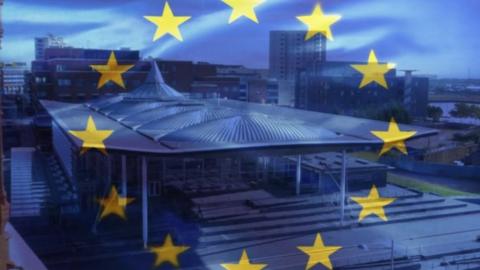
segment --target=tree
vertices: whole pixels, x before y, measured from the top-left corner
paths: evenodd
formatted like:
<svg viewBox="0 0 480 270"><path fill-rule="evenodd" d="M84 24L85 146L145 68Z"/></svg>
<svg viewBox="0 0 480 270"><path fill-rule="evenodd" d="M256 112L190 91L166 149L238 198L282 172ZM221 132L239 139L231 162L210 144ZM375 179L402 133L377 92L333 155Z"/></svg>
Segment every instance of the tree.
<svg viewBox="0 0 480 270"><path fill-rule="evenodd" d="M412 118L410 114L402 105L395 103L391 104L389 104L377 111L374 118L378 120L389 122L392 117L399 123L408 124L412 122Z"/></svg>
<svg viewBox="0 0 480 270"><path fill-rule="evenodd" d="M480 106L474 105L470 105L466 103L456 103L454 108L450 113L451 117L466 118L476 118L480 119Z"/></svg>
<svg viewBox="0 0 480 270"><path fill-rule="evenodd" d="M438 122L440 118L443 114L443 111L441 107L433 106L428 106L427 109L427 115L428 117L433 119L434 122Z"/></svg>

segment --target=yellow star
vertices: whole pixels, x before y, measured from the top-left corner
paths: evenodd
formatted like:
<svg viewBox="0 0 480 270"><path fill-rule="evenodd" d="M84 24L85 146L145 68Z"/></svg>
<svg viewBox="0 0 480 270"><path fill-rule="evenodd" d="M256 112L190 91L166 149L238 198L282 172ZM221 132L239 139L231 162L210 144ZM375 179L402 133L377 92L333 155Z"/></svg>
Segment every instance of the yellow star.
<svg viewBox="0 0 480 270"><path fill-rule="evenodd" d="M359 87L362 88L367 85L373 82L377 83L386 89L388 89L387 83L385 79L385 74L390 70L394 68L394 64L379 64L376 56L374 50L371 50L369 56L367 65L350 65L359 72L363 74L363 78Z"/></svg>
<svg viewBox="0 0 480 270"><path fill-rule="evenodd" d="M313 246L302 246L296 247L308 255L309 259L307 263L306 270L308 270L320 263L320 264L329 269L332 269L333 267L329 257L343 247L339 246L325 246L322 239L320 233L317 233Z"/></svg>
<svg viewBox="0 0 480 270"><path fill-rule="evenodd" d="M361 205L362 209L359 216L359 221L362 221L366 217L373 214L377 216L386 222L388 220L386 216L384 211L384 207L394 202L396 200L393 198L383 198L379 196L379 193L375 185L373 185L367 197L351 197L352 200Z"/></svg>
<svg viewBox="0 0 480 270"><path fill-rule="evenodd" d="M167 34L171 35L180 41L183 41L183 38L179 29L179 26L191 18L190 16L174 16L169 4L166 1L163 11L162 16L144 16L144 18L153 23L157 26L157 28L152 41L155 41Z"/></svg>
<svg viewBox="0 0 480 270"><path fill-rule="evenodd" d="M333 40L333 38L331 30L331 26L339 20L342 19L340 15L324 15L322 9L319 3L315 6L311 15L297 16L297 19L307 25L308 31L305 37L305 40L308 40L313 37L317 34L321 34L330 40Z"/></svg>
<svg viewBox="0 0 480 270"><path fill-rule="evenodd" d="M241 257L238 263L239 264L221 264L222 267L228 270L260 270L266 267L268 265L266 264L251 264L247 253L245 249L244 249L242 253Z"/></svg>
<svg viewBox="0 0 480 270"><path fill-rule="evenodd" d="M83 141L82 148L80 154L83 154L91 148L97 149L98 150L105 154L107 154L105 150L106 149L103 141L109 137L113 132L113 130L97 130L95 123L91 115L87 121L87 125L85 130L76 131L72 130L69 130L69 133Z"/></svg>
<svg viewBox="0 0 480 270"><path fill-rule="evenodd" d="M100 218L101 219L112 214L121 217L122 219L126 219L125 210L126 206L134 200L134 198L120 197L118 193L116 188L113 186L107 198L101 199L98 200L99 203L103 208Z"/></svg>
<svg viewBox="0 0 480 270"><path fill-rule="evenodd" d="M244 16L248 18L256 23L259 23L255 12L255 7L259 5L264 1L262 0L223 0L223 2L230 6L232 8L232 12L230 16L228 24L229 23L230 24L235 21L242 16Z"/></svg>
<svg viewBox="0 0 480 270"><path fill-rule="evenodd" d="M399 127L394 118L392 117L390 121L389 126L387 131L371 131L371 133L382 140L384 144L379 155L380 156L389 151L393 148L397 149L404 154L407 154L407 149L405 145L405 141L415 135L417 131L400 131Z"/></svg>
<svg viewBox="0 0 480 270"><path fill-rule="evenodd" d="M114 52L111 52L108 61L106 65L90 65L90 67L97 71L101 73L100 79L97 85L97 89L100 88L108 82L112 81L121 87L125 89L124 83L121 75L130 69L135 65L118 65Z"/></svg>
<svg viewBox="0 0 480 270"><path fill-rule="evenodd" d="M150 247L150 252L156 254L155 267L159 266L164 263L170 263L175 267L179 267L178 256L182 253L191 248L187 246L175 246L173 242L170 233L166 237L164 242L162 246Z"/></svg>

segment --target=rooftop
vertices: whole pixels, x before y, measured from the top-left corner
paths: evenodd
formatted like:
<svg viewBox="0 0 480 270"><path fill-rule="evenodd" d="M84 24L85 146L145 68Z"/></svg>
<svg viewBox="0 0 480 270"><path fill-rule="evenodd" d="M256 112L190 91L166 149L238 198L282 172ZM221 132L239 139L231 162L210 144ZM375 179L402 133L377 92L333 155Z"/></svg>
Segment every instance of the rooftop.
<svg viewBox="0 0 480 270"><path fill-rule="evenodd" d="M98 129L114 130L113 134L105 140L107 150L129 151L170 155L213 152L217 153L232 151L278 151L283 154L297 154L301 153L330 151L383 145L383 142L370 133L374 130L387 130L389 124L384 122L275 106L230 100L211 99L203 100L190 100L165 83L157 66L153 65L145 83L138 88L126 94L114 95L106 95L94 101L83 104L72 104L46 100L40 101L63 131L84 129L89 115L93 117ZM401 130L416 130L415 138L436 134L435 130L405 125L400 125ZM68 134L68 136L79 148L82 142Z"/></svg>

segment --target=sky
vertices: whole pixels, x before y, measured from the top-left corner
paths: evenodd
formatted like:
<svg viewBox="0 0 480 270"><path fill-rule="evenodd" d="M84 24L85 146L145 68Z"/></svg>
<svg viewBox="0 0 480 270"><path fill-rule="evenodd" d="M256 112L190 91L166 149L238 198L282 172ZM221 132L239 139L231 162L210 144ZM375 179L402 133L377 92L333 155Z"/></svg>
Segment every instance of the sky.
<svg viewBox="0 0 480 270"><path fill-rule="evenodd" d="M155 26L142 16L161 16L165 0L88 0L76 1L54 0L6 0L3 9L4 38L1 59L5 61L31 61L34 57L34 37L52 34L62 36L69 45L76 47L111 49L126 47L140 50L143 57L151 56L166 59L204 61L223 64L240 64L254 68L268 68L269 30L306 30L306 26L295 17L310 14L318 0L266 0L256 8L259 24L244 18L228 24L231 8L220 0L170 0L169 3L175 15L193 17L180 27L184 39L182 43L169 35L152 42ZM325 14L340 14L343 18L332 27L334 40L327 43L327 60L366 61L370 50L374 49L380 61L395 63L399 69L417 69L418 73L453 78L480 78L480 1L476 0L320 0Z"/></svg>

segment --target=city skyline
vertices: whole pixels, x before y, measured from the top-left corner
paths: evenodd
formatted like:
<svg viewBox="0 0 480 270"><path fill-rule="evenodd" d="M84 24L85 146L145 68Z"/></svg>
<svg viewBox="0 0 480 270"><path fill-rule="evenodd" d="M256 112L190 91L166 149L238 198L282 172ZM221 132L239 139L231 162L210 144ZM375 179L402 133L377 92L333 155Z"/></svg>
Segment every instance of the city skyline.
<svg viewBox="0 0 480 270"><path fill-rule="evenodd" d="M0 63L1 164L0 191L0 270L15 269L35 270L182 269L236 270L287 269L435 269L480 270L480 251L480 65L475 62L480 41L475 28L480 22L480 0L146 0L101 1L25 0L0 0L2 56Z"/></svg>
<svg viewBox="0 0 480 270"><path fill-rule="evenodd" d="M175 60L206 61L223 64L240 64L255 68L268 68L268 33L272 30L307 30L295 17L311 13L316 1L303 1L294 4L284 0L267 0L257 8L258 24L244 18L228 25L230 8L221 1L206 0L193 3L184 0L169 2L175 15L193 17L181 29L185 42L179 42L171 37L164 37L152 43L154 27L142 17L148 15L160 16L165 2L127 1L112 8L112 2L107 1L99 5L93 1L84 1L80 3L67 3L51 0L41 1L20 0L15 2L6 2L4 8L4 60L31 61L34 55L33 42L34 37L52 33L63 37L70 46L110 49L125 47L141 50L143 58L150 56ZM421 74L434 74L441 77L480 78L480 66L473 63L480 40L471 34L478 19L473 12L480 3L470 0L456 1L405 1L392 3L383 1L349 1L338 3L331 1L321 1L325 13L343 15L342 20L332 27L334 40L327 43L327 60L364 61L370 49L375 49L380 58L397 64L400 69L418 69ZM235 52L231 44L241 44L242 51ZM128 33L130 28L136 31Z"/></svg>

